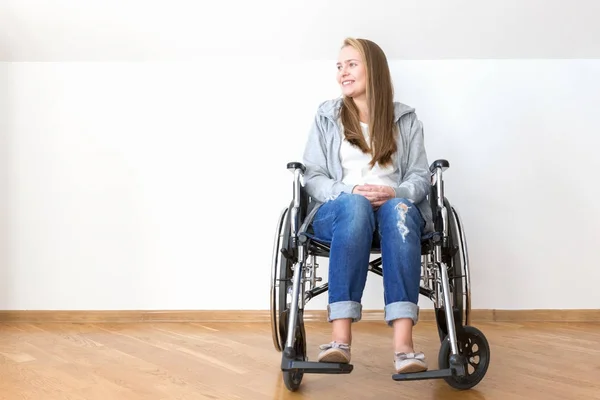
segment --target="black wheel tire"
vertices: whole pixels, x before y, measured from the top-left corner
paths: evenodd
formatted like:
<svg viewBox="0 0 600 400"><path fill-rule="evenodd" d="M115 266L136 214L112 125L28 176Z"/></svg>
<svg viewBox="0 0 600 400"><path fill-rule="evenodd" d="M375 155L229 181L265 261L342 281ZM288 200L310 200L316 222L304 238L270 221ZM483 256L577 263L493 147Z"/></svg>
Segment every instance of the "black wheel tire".
<svg viewBox="0 0 600 400"><path fill-rule="evenodd" d="M284 257L280 250L286 245L284 236L285 234L288 208L285 208L282 212L278 221L274 247L273 251L274 251L272 263L270 297L270 316L273 342L275 349L280 352L283 350L282 345L283 342L280 336L281 332L280 325L281 316L280 303L280 282L279 284L282 263L281 258Z"/></svg>
<svg viewBox="0 0 600 400"><path fill-rule="evenodd" d="M301 384L303 376L303 372L302 372L283 371L283 377L284 383L286 387L289 391L294 392L298 390Z"/></svg>
<svg viewBox="0 0 600 400"><path fill-rule="evenodd" d="M442 256L443 261L449 266L448 271L448 275L451 293L450 297L453 304L453 312L456 329L458 329L462 326L466 325L466 318L463 282L465 278L464 267L461 252L454 248L460 245L460 233L458 230L458 225L448 199L444 199L444 203L447 210L449 239L447 248L443 249ZM448 331L444 307L435 309L435 315L438 328L438 332L441 342L447 337Z"/></svg>
<svg viewBox="0 0 600 400"><path fill-rule="evenodd" d="M484 334L478 329L472 326L465 326L457 332L457 341L459 353L466 357L466 364L465 366L467 375L463 377L455 376L443 378L452 387L459 390L467 390L472 388L479 384L484 377L488 369L490 361L490 346ZM441 344L438 358L439 368L444 369L449 368L451 351L450 341L447 337Z"/></svg>
<svg viewBox="0 0 600 400"><path fill-rule="evenodd" d="M296 328L295 343L294 342L295 360L307 361L307 350L306 335L303 320L303 312L299 310L298 317L298 323ZM283 371L283 380L285 385L288 390L293 392L297 391L301 384L304 374L303 372L297 371Z"/></svg>
<svg viewBox="0 0 600 400"><path fill-rule="evenodd" d="M279 288L276 301L279 315L278 321L279 327L279 336L281 349L284 349L287 338L289 308L291 303L288 299L288 292L290 292L293 285L292 281L293 271L292 273L293 262L280 253L279 262ZM283 224L283 232L281 240L283 249L287 249L288 252L291 252L291 233L290 210L293 205L292 203L286 214ZM297 251L293 251L293 255L297 256Z"/></svg>

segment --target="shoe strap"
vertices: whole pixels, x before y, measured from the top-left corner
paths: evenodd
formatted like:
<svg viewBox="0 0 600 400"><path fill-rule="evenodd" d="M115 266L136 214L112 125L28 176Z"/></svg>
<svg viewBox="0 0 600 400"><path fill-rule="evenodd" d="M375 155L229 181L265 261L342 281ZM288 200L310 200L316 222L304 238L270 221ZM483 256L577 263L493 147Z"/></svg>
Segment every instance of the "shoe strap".
<svg viewBox="0 0 600 400"><path fill-rule="evenodd" d="M424 360L425 360L425 356L423 352L415 353L400 353L396 352L395 355L396 359L400 360L401 361L409 359Z"/></svg>
<svg viewBox="0 0 600 400"><path fill-rule="evenodd" d="M333 348L337 348L343 350L350 350L350 345L343 343L339 343L334 341L327 344L324 344L319 346L320 350L328 350Z"/></svg>

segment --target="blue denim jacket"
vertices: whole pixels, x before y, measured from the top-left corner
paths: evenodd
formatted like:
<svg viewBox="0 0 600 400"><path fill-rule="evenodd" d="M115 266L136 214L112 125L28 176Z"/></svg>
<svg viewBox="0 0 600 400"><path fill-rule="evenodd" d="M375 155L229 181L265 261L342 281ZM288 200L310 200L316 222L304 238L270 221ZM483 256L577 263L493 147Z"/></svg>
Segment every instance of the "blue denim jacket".
<svg viewBox="0 0 600 400"><path fill-rule="evenodd" d="M309 212L325 202L336 198L341 192L352 193L353 185L347 185L342 182L343 173L340 156L340 148L342 141L342 130L339 120L339 113L342 102L341 98L324 101L319 106L305 146L303 162L306 167L306 171L304 175L304 186L311 199ZM433 230L431 207L427 198L429 194L431 185L431 175L424 145L423 124L417 117L414 108L395 101L395 117L399 127L400 134L397 138L398 149L394 162L397 171L393 176L397 181L397 185L393 187L396 193L396 197L405 198L417 205L426 222L425 232Z"/></svg>

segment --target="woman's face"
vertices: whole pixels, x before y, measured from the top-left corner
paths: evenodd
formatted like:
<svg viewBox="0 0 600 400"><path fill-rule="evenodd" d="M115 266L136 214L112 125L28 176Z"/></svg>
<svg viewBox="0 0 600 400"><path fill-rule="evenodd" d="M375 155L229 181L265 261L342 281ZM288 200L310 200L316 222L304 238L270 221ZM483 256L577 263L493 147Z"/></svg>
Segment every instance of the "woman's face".
<svg viewBox="0 0 600 400"><path fill-rule="evenodd" d="M341 49L337 65L337 81L341 88L343 95L354 98L364 96L366 92L366 73L365 66L361 59L360 53L354 48L350 46L346 46Z"/></svg>

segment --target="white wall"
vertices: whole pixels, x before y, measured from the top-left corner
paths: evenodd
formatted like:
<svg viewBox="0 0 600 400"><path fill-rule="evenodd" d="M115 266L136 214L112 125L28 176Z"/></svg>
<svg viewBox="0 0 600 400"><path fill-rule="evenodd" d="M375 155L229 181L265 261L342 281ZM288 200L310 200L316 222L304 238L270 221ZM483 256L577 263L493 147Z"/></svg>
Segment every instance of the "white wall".
<svg viewBox="0 0 600 400"><path fill-rule="evenodd" d="M5 37L5 63L0 64L0 187L1 205L0 309L267 309L272 244L277 215L291 197L291 177L284 164L299 157L318 102L339 95L334 79L335 49L346 32L334 32L314 44L334 49L329 60L319 60L323 47L298 59L291 58L284 33L270 55L253 53L203 54L148 41L128 52L123 31L107 40L111 27L104 28L103 40L90 41L89 16L95 15L101 27L114 9L72 8L65 18L66 1L55 2L56 9L28 9L16 2L5 2L10 13L1 13L14 34ZM600 60L566 59L480 59L467 44L457 59L409 60L397 55L390 60L398 99L414 106L424 123L429 159L447 158L452 164L446 175L448 196L458 206L466 225L472 265L473 308L519 309L540 308L599 308L600 296L594 288L600 276L595 260L600 212L593 201L600 195L595 178L600 117L596 110L600 95ZM365 309L382 307L381 278L371 274L365 296ZM175 15L152 32L171 32L195 13ZM131 62L143 49L172 49L142 62ZM143 15L130 1L122 8L137 16L130 32L142 26ZM310 308L324 308L325 295L311 302ZM115 17L125 27L130 19L117 13ZM223 44L238 46L232 33ZM259 153L249 152L250 145L259 145ZM218 49L218 39L204 44ZM188 36L182 36L184 43L196 43ZM299 49L308 53L312 41ZM495 47L482 41L480 48ZM595 56L582 51L580 58Z"/></svg>
<svg viewBox="0 0 600 400"><path fill-rule="evenodd" d="M0 58L23 61L126 61L182 59L191 60L201 57L241 56L280 57L295 61L299 59L329 59L338 48L341 38L348 35L369 37L382 45L391 59L519 58L600 58L600 47L596 44L600 33L597 17L600 13L600 4L595 0L575 0L565 6L565 0L501 0L493 1L467 0L369 0L314 0L292 1L268 0L230 0L208 1L184 0L85 0L1 0L0 5Z"/></svg>

